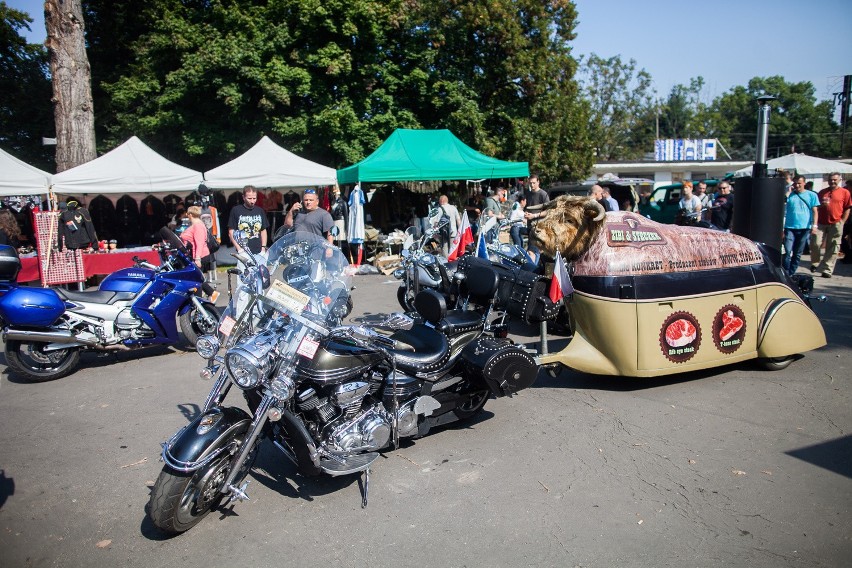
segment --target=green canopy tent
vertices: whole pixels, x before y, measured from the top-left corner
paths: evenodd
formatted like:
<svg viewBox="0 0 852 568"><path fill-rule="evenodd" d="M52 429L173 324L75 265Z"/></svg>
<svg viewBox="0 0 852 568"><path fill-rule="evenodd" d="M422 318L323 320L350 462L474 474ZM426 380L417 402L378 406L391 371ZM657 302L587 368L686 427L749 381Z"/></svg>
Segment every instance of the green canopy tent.
<svg viewBox="0 0 852 568"><path fill-rule="evenodd" d="M350 184L365 182L420 181L435 180L464 180L468 179L525 177L529 175L528 162L509 162L489 157L474 150L462 142L450 130L423 130L397 129L369 156L360 162L337 172L338 184Z"/></svg>

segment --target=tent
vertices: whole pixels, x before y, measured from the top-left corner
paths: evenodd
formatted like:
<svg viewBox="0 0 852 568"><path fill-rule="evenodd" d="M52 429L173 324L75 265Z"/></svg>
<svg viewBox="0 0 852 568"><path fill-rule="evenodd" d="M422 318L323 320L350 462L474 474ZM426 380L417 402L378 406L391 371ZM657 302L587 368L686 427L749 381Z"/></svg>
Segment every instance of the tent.
<svg viewBox="0 0 852 568"><path fill-rule="evenodd" d="M47 194L52 179L52 175L39 169L29 165L0 149L0 195L5 196L32 195Z"/></svg>
<svg viewBox="0 0 852 568"><path fill-rule="evenodd" d="M416 181L523 177L529 175L528 162L508 162L489 157L474 150L462 142L450 130L419 130L397 129L369 156L360 162L337 172L337 181L342 184L365 182Z"/></svg>
<svg viewBox="0 0 852 568"><path fill-rule="evenodd" d="M131 136L126 142L98 158L60 173L53 176L53 191L59 194L134 194L180 192L196 190L202 179L202 173L173 163L161 156L146 145L135 136Z"/></svg>
<svg viewBox="0 0 852 568"><path fill-rule="evenodd" d="M226 163L204 173L205 183L211 189L240 189L247 185L253 185L258 188L274 188L331 185L336 184L336 170L316 163L300 157L279 146L264 135L258 143L241 155Z"/></svg>
<svg viewBox="0 0 852 568"><path fill-rule="evenodd" d="M811 175L828 174L834 172L845 174L852 173L852 165L848 164L806 155L807 154L795 153L768 160L767 161L767 169L771 171L781 169L788 171L794 171L798 174L803 175ZM750 176L752 173L752 167L748 166L734 172L735 177Z"/></svg>

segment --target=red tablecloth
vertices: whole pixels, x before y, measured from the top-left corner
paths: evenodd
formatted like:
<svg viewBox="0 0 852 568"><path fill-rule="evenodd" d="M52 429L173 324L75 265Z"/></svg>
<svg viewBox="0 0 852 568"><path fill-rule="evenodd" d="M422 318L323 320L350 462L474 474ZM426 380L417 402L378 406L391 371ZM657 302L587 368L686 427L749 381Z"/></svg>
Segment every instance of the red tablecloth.
<svg viewBox="0 0 852 568"><path fill-rule="evenodd" d="M133 257L136 256L158 266L160 262L158 252L151 250L147 251L121 252L83 254L84 273L87 278L94 275L107 275L122 268L132 267L133 263ZM28 282L40 280L38 265L39 260L35 257L21 258L22 267L18 277L18 282Z"/></svg>

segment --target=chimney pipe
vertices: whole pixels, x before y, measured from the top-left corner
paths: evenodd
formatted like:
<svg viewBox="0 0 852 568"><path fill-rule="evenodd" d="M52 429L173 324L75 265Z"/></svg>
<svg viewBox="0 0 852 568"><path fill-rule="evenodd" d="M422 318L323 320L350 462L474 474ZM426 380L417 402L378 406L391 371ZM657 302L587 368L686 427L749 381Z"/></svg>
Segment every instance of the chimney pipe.
<svg viewBox="0 0 852 568"><path fill-rule="evenodd" d="M771 108L769 102L777 98L769 95L764 95L758 98L759 107L758 114L758 122L756 148L756 156L752 176L754 178L763 178L767 177L767 168L766 164L767 158L768 133L770 120Z"/></svg>

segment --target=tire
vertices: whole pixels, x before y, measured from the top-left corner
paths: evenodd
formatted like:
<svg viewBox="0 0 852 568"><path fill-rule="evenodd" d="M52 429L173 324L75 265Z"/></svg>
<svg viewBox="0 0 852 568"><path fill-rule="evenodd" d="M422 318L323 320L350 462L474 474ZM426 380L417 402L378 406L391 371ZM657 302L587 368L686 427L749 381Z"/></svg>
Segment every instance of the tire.
<svg viewBox="0 0 852 568"><path fill-rule="evenodd" d="M410 312L415 311L414 303L413 302L413 298L409 297L408 290L403 284L397 290L397 298L400 305L406 312Z"/></svg>
<svg viewBox="0 0 852 568"><path fill-rule="evenodd" d="M460 420L464 420L472 418L481 412L490 396L490 391L484 390L471 393L469 398L454 409L453 412Z"/></svg>
<svg viewBox="0 0 852 568"><path fill-rule="evenodd" d="M9 340L5 346L5 356L9 368L22 378L32 383L51 381L71 374L79 364L79 347L71 347L67 349L48 352L42 350L48 343Z"/></svg>
<svg viewBox="0 0 852 568"><path fill-rule="evenodd" d="M187 473L179 472L167 466L163 468L151 492L148 509L148 515L155 526L169 534L180 534L192 528L219 506L226 496L218 490L230 472L230 463L233 456L225 451L225 455L196 471ZM238 485L249 471L257 454L258 443L242 467L243 473L235 478L233 485Z"/></svg>
<svg viewBox="0 0 852 568"><path fill-rule="evenodd" d="M778 371L786 368L797 358L794 356L784 356L786 357L768 358L762 358L758 360L759 363L764 370L773 371Z"/></svg>
<svg viewBox="0 0 852 568"><path fill-rule="evenodd" d="M214 307L210 305L204 304L203 307L210 316L215 320L216 324L211 326L207 324L194 306L179 317L180 327L182 332L190 346L194 348L197 342L199 336L209 334L216 334L218 327L218 323L220 316L218 310Z"/></svg>

